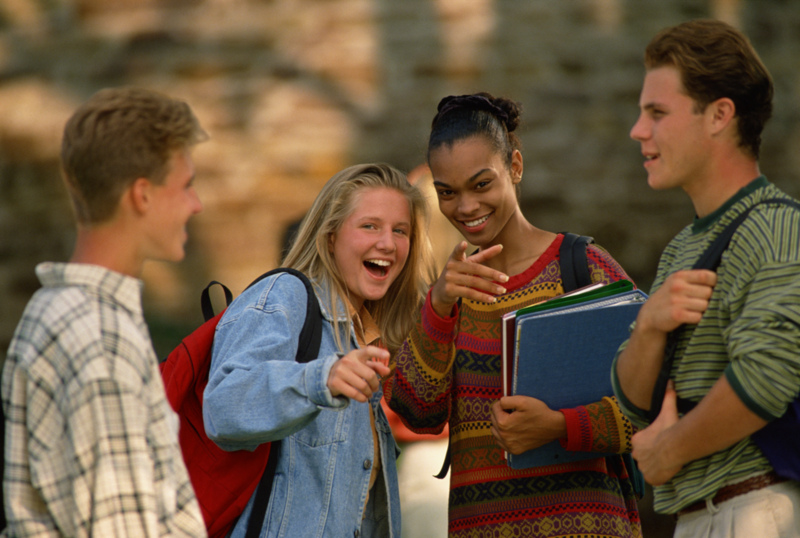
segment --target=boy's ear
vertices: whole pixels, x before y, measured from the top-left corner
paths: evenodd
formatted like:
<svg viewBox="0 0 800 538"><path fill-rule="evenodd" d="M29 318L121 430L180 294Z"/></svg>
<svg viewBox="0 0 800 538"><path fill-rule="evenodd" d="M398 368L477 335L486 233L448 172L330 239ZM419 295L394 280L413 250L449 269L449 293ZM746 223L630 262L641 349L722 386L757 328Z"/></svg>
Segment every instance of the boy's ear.
<svg viewBox="0 0 800 538"><path fill-rule="evenodd" d="M130 203L131 207L136 213L141 214L145 213L150 206L152 194L152 184L147 178L137 178L128 188L124 196L127 198Z"/></svg>
<svg viewBox="0 0 800 538"><path fill-rule="evenodd" d="M708 105L712 114L712 128L713 132L717 133L723 130L732 123L736 115L736 106L730 98L720 98Z"/></svg>

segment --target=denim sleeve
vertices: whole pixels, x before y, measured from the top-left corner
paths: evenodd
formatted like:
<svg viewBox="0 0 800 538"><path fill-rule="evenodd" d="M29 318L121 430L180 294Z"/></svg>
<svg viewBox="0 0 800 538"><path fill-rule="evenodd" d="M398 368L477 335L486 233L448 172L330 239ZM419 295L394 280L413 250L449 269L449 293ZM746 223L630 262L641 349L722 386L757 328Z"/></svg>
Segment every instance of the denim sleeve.
<svg viewBox="0 0 800 538"><path fill-rule="evenodd" d="M207 435L225 450L254 449L262 443L284 438L301 429L313 420L323 407L345 407L348 399L333 397L327 387L327 380L332 366L338 359L332 346L325 341L330 339L330 324L324 323L320 357L306 364L295 363L299 335L305 319L306 292L303 283L289 274L270 278L247 290L231 304L217 327L215 336L208 384L204 392L203 416Z"/></svg>

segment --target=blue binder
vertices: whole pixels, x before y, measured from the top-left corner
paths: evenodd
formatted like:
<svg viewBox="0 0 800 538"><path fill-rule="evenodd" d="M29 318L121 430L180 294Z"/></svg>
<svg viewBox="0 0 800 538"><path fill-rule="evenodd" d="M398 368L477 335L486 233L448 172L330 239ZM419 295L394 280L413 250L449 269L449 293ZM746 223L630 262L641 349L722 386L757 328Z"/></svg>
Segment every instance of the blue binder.
<svg viewBox="0 0 800 538"><path fill-rule="evenodd" d="M554 409L570 408L598 401L604 397L613 395L610 378L611 365L619 347L629 336L629 330L647 296L642 290L631 290L615 295L568 306L521 315L516 320L516 342L511 393L538 398ZM539 448L517 455L508 454L508 466L519 469L601 457L608 454L566 451L557 440Z"/></svg>

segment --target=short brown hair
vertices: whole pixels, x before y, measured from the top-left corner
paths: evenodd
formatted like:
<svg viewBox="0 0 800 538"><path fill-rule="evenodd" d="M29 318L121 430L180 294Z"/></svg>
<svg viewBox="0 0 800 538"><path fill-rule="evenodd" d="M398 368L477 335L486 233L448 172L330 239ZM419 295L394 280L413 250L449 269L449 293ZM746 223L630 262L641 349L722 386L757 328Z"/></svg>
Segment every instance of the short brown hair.
<svg viewBox="0 0 800 538"><path fill-rule="evenodd" d="M186 149L208 138L188 104L151 90L136 88L108 88L96 93L75 111L66 124L62 141L61 160L65 181L79 222L87 224L101 223L112 217L124 190L137 178L144 177L155 183L162 183L167 175L170 160L175 151Z"/></svg>
<svg viewBox="0 0 800 538"><path fill-rule="evenodd" d="M680 72L685 92L696 102L699 110L704 110L707 105L720 98L730 98L735 104L740 146L751 153L754 158L759 158L762 130L772 114L773 84L771 76L746 36L728 24L718 20L705 19L686 22L663 30L652 39L645 51L645 65L647 70L670 65Z"/></svg>

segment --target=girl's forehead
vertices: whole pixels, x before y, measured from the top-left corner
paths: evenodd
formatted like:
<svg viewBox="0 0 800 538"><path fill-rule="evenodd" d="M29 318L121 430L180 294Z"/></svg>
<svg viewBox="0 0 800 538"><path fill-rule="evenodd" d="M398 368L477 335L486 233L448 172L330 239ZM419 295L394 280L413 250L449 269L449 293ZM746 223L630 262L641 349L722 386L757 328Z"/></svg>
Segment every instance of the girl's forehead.
<svg viewBox="0 0 800 538"><path fill-rule="evenodd" d="M435 158L443 158L454 155L459 155L463 153L472 153L477 151L483 153L493 154L495 151L493 144L487 137L480 135L475 135L465 138L456 140L450 143L446 143L439 146L429 152L429 156L432 160Z"/></svg>
<svg viewBox="0 0 800 538"><path fill-rule="evenodd" d="M356 192L352 201L352 205L351 216L362 216L373 215L377 217L387 217L399 213L406 215L410 215L410 204L404 193L391 187L383 186L365 187Z"/></svg>
<svg viewBox="0 0 800 538"><path fill-rule="evenodd" d="M477 177L490 170L499 173L506 167L503 155L496 151L489 142L481 138L471 138L456 143L452 146L443 146L429 154L429 163L434 181L434 185L441 184L453 185L473 181Z"/></svg>

